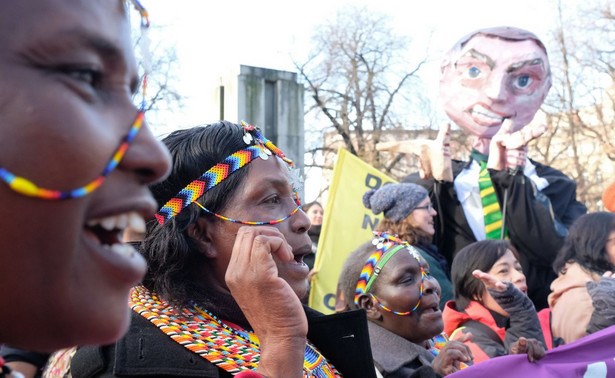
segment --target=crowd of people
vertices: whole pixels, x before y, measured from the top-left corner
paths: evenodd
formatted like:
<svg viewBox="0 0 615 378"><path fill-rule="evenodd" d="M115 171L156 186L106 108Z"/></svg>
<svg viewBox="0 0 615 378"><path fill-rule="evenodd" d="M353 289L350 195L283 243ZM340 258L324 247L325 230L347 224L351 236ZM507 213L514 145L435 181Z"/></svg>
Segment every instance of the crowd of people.
<svg viewBox="0 0 615 378"><path fill-rule="evenodd" d="M540 132L521 133L551 84L546 49L532 33L512 28L488 29L462 39L443 65L446 84L458 83L455 70L468 70L479 78L481 69L497 75L524 74L514 77L519 119L506 119L498 130L467 126L478 137L472 162L453 170L446 145L441 145L441 159L430 159L433 177L413 178L364 193L364 207L384 216L374 234L347 257L338 283L345 304L336 313L324 315L303 304L313 267L304 262L316 253L323 208L318 202L302 208L293 162L255 126L222 121L174 132L158 142L144 122L145 103L135 108L133 97L140 89L144 97L148 80L140 81L128 21L131 6L140 12L144 29L149 25L147 12L138 1L26 0L0 3L0 160L0 202L5 210L0 245L0 346L0 377L176 377L185 376L214 377L441 377L508 354L526 354L529 361L540 361L547 351L583 338L615 324L615 213L590 213L575 199L574 186L562 173L525 158L526 144ZM483 179L491 173L496 189L479 187L504 199L494 219L470 216L482 202L472 199L474 184L466 180L475 174ZM612 185L602 197L606 208L614 212ZM472 118L479 123L492 114L486 108L491 100L482 100L483 114ZM537 284L551 277L546 303ZM457 200L455 188L466 186L468 197ZM502 44L522 54L501 56ZM465 175L466 181L458 186L451 181ZM463 127L467 120L450 116ZM521 96L531 96L530 106Z"/></svg>

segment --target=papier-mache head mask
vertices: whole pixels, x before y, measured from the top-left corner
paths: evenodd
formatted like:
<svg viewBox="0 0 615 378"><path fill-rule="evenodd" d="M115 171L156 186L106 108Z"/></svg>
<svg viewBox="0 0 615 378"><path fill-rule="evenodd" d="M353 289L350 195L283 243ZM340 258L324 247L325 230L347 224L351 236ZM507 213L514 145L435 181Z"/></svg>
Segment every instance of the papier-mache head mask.
<svg viewBox="0 0 615 378"><path fill-rule="evenodd" d="M502 26L477 30L460 39L446 55L441 64L440 100L446 113L456 124L480 139L491 139L500 128L504 119L510 119L513 124L513 132L521 129L531 121L543 102L551 86L551 73L546 49L540 40L531 32L518 28Z"/></svg>

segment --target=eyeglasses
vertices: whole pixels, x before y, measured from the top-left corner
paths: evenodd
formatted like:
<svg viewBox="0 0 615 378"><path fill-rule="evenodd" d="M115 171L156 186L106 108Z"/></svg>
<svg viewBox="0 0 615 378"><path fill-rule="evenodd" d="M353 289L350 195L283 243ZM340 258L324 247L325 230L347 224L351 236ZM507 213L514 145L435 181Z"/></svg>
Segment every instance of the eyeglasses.
<svg viewBox="0 0 615 378"><path fill-rule="evenodd" d="M432 204L430 202L430 204L424 206L420 206L414 208L416 209L414 210L419 209L430 211L435 209L434 208Z"/></svg>

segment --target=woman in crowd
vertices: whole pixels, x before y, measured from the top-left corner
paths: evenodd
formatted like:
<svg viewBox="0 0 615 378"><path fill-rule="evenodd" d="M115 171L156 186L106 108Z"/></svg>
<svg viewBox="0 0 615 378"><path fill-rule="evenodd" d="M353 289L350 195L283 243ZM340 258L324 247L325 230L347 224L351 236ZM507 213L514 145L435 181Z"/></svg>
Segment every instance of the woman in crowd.
<svg viewBox="0 0 615 378"><path fill-rule="evenodd" d="M430 267L431 274L438 282L440 286L440 308L443 309L446 302L453 298L453 292L448 264L444 256L439 253L436 246L431 243L435 231L434 224L434 217L437 213L432 206L427 190L421 186L411 183L401 183L399 184L386 184L376 190L372 189L366 192L363 197L363 202L365 207L372 210L374 214L383 213L383 217L376 226L376 231L383 231L393 234L417 248Z"/></svg>
<svg viewBox="0 0 615 378"><path fill-rule="evenodd" d="M505 240L485 240L470 244L459 251L454 258L451 269L452 280L456 299L447 303L443 313L445 332L453 337L460 331L472 333L471 339L465 341L472 351L475 363L506 354L519 353L520 348L527 348L528 358L532 362L544 357L545 347L545 338L550 339L550 334L544 336L535 308L528 296L526 280L521 268L516 250Z"/></svg>
<svg viewBox="0 0 615 378"><path fill-rule="evenodd" d="M553 335L563 339L566 344L615 323L615 277L611 277L615 269L615 213L605 212L597 212L583 215L574 222L554 263L554 268L558 275L551 285L551 293L548 298L551 314L551 327Z"/></svg>
<svg viewBox="0 0 615 378"><path fill-rule="evenodd" d="M289 167L292 163L253 126L221 122L174 132L163 140L173 156L173 169L169 178L151 188L161 207L154 222L150 222L141 250L148 263L148 270L142 286L134 287L129 302L133 311L133 322L128 334L113 346L79 348L71 363L72 377L88 377L102 374L152 376L191 376L211 377L258 373L270 377L295 377L312 374L319 376L368 376L375 373L370 357L364 313L325 316L302 306L299 300L306 292L308 269L302 258L312 251L307 232L311 224L296 199L297 188Z"/></svg>
<svg viewBox="0 0 615 378"><path fill-rule="evenodd" d="M135 108L132 98L139 81L125 5L121 0L99 1L26 0L17 2L0 2L0 177L0 205L3 210L0 245L0 344L46 352L77 344L109 343L120 337L130 324L125 302L130 288L142 279L146 269L145 260L130 247L119 242L123 228L129 224L138 229L145 229L145 221L154 215L156 204L149 191L147 185L166 176L170 165L168 154L143 123L143 112ZM0 357L0 373L9 371Z"/></svg>
<svg viewBox="0 0 615 378"><path fill-rule="evenodd" d="M441 333L443 329L442 314L439 308L439 284L429 273L429 266L414 247L386 233L380 233L374 240L362 245L350 255L343 266L338 285L343 292L343 296L349 309L366 309L370 339L374 362L380 374L385 377L431 377L447 375L456 371L472 360L470 349L458 341L448 341Z"/></svg>
<svg viewBox="0 0 615 378"><path fill-rule="evenodd" d="M314 201L309 203L302 206L302 210L306 213L311 223L311 227L308 231L308 234L312 242L312 254L308 255L304 258L304 261L308 266L311 270L314 266L315 257L317 250L323 219L324 211L322 205L318 202Z"/></svg>

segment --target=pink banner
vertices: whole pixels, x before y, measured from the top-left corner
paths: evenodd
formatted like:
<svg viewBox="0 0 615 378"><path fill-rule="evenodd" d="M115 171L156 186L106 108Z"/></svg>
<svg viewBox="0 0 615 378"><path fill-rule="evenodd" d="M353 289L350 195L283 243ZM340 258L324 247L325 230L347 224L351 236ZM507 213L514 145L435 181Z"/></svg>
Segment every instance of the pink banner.
<svg viewBox="0 0 615 378"><path fill-rule="evenodd" d="M615 325L601 331L583 338L573 343L550 350L544 358L536 363L528 362L526 355L512 355L495 358L467 368L448 376L452 378L499 377L497 378L516 377L532 378L537 377L545 378L550 377L571 377L598 378L615 377Z"/></svg>

